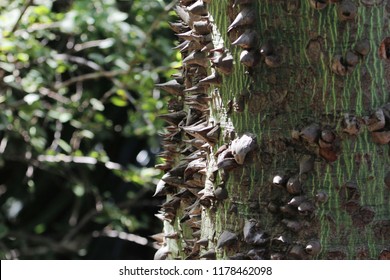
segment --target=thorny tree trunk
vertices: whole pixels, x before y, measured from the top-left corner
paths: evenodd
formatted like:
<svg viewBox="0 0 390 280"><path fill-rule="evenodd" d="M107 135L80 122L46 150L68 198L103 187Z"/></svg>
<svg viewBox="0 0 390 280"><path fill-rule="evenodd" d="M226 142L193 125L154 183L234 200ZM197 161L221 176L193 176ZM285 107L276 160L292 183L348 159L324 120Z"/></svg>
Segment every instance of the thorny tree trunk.
<svg viewBox="0 0 390 280"><path fill-rule="evenodd" d="M165 163L159 166L167 172L156 191L167 195L167 201L158 216L165 220L163 246L156 254L156 258L211 259L215 258L286 259L390 259L390 167L389 152L390 130L390 22L390 1L382 0L268 0L240 1L228 0L190 1L181 0L177 12L182 19L171 25L179 35L183 60L182 75L176 77L177 81L156 86L174 94L170 107L172 114L163 116L170 124L164 137ZM246 44L241 41L231 44L245 31ZM240 12L245 15L238 23L233 21ZM183 102L184 112L176 113ZM204 25L212 27L211 36ZM229 66L231 53L234 63ZM212 37L213 46L207 44Z"/></svg>

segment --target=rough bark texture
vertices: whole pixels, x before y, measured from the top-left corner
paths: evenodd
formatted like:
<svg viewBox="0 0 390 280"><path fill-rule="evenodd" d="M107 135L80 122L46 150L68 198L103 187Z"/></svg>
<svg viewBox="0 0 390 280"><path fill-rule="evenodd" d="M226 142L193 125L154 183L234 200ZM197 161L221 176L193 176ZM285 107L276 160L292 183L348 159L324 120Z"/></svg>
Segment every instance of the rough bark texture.
<svg viewBox="0 0 390 280"><path fill-rule="evenodd" d="M163 207L164 233L177 233L174 238L163 238L163 258L203 258L298 259L367 259L390 258L390 162L389 158L390 126L390 44L389 1L374 0L310 1L299 0L285 1L247 1L213 0L207 5L207 16L212 28L213 47L233 56L232 72L228 75L216 58L222 54L218 51L203 50L210 62L183 62L183 88L174 100L183 103L187 115L172 126L164 138L176 144L175 153L164 154L168 163L163 167L167 172L164 189L168 189L168 201L180 197L174 206ZM253 45L241 45L248 49L248 54L242 59L247 66L240 62L244 48L231 44L247 30L255 30L259 39L252 38ZM209 112L184 100L194 91L198 97L203 91L212 99L208 101ZM182 1L178 13L183 17L188 10L198 14L199 1ZM202 89L184 92L215 71L220 73L222 82L200 82ZM246 9L246 25L229 28L239 12ZM189 133L191 126L203 117L205 130ZM198 166L185 157L198 150L202 151ZM181 140L201 139L203 146L194 146ZM197 17L188 12L197 22L204 20L204 10ZM219 127L220 131L218 140L209 130ZM186 189L191 191L189 196L174 194ZM182 163L185 167L177 172L169 171ZM184 60L192 51L182 50ZM252 2L233 6L234 2ZM184 209L194 202L196 207ZM252 24L248 19L252 15L255 19ZM190 179L199 178L195 185ZM190 30L183 27L178 33Z"/></svg>

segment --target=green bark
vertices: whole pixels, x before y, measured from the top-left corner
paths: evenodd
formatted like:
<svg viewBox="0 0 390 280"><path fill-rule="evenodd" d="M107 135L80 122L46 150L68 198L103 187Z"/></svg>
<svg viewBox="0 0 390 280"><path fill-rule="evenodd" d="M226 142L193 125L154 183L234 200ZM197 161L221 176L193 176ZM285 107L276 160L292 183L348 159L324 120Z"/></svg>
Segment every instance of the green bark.
<svg viewBox="0 0 390 280"><path fill-rule="evenodd" d="M220 122L222 130L219 142L208 153L208 175L212 180L215 188L223 181L229 195L224 201L212 201L211 207L202 207L202 238L209 238L208 247L200 247L200 254L216 246L219 237L225 229L237 234L238 241L231 245L216 249L217 258L227 258L239 252L246 254L253 248L265 250L260 255L265 258L376 259L385 255L390 241L390 215L389 188L383 180L390 170L389 149L388 142L380 144L373 142L373 133L366 124L373 112L389 103L390 82L390 59L380 59L378 49L383 39L389 35L389 4L384 1L351 1L357 8L356 16L349 20L341 19L338 11L347 1L329 5L320 11L312 8L308 1L255 1L251 4L256 13L256 24L234 29L227 34L227 28L243 6L232 7L232 0L212 1L209 6L210 20L213 25L213 42L217 45L222 45L232 53L235 61L233 74L224 76L221 86L209 88L209 93L212 98L210 119ZM257 148L249 153L243 164L230 171L224 181L221 169L212 175L213 162L217 161L215 153L220 146L233 140L230 133L225 132L233 127L236 137L248 132L256 135ZM269 67L262 56L258 65L249 69L239 62L241 48L230 44L247 28L253 28L258 32L260 39L259 47L270 42L282 63L276 67ZM370 51L366 56L357 55L357 64L348 68L344 76L334 72L334 58L340 55L344 61L347 55L356 54L356 46L365 40L369 43ZM244 241L243 230L245 220L256 219L259 230L266 232L270 241L263 246L255 246ZM299 194L290 194L285 187L275 186L272 179L277 175L298 176L303 188ZM294 208L287 214L278 208L285 206L296 195L304 195L315 209L304 215ZM343 129L345 114L356 117L361 128L355 136ZM191 238L191 231L169 243L173 257L178 254L182 259L189 255L174 248L173 244L180 249L184 238ZM329 148L321 148L319 142L321 132L331 131L337 137ZM312 256L305 251L306 244L314 239L320 241L322 250L318 255ZM309 155L315 158L313 169L300 175L300 161ZM303 140L305 128L315 123L319 129L313 142ZM296 233L286 227L285 219L297 221L301 227ZM275 240L281 234L291 241L278 249ZM318 202L315 195L322 190L330 197L325 203ZM176 214L175 231L182 232L183 228ZM390 121L387 116L384 127L379 132L389 131ZM232 204L237 206L237 212L231 211ZM232 101L236 109L228 110ZM390 114L388 106L383 112Z"/></svg>

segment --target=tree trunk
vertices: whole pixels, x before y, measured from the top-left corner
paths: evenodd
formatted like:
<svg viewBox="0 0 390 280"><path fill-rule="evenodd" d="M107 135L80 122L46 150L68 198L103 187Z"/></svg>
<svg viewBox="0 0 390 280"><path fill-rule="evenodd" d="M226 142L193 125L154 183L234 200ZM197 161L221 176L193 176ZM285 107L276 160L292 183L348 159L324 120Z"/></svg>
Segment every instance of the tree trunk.
<svg viewBox="0 0 390 280"><path fill-rule="evenodd" d="M389 24L390 2L381 0L344 0L340 1L300 0L285 1L275 0L233 1L229 0L198 1L182 1L177 11L183 24L174 25L178 34L192 30L192 35L179 35L180 42L191 41L190 47L181 50L183 59L182 78L176 78L181 85L172 100L170 108L171 113L176 110L172 104L184 104L185 113L170 122L164 141L166 162L159 167L167 172L160 184L158 194L167 194L167 204L163 206L160 217L165 221L163 246L156 254L156 258L198 258L301 259L390 259L390 166L389 153L390 131L390 41ZM200 21L210 22L213 47L207 44L210 35L199 29ZM229 59L230 53L234 62L230 74ZM243 21L234 21L241 10ZM201 51L195 51L195 59L191 55L192 51L208 45ZM217 72L217 77L203 78ZM210 99L200 98L205 92ZM188 157L197 151L197 156Z"/></svg>

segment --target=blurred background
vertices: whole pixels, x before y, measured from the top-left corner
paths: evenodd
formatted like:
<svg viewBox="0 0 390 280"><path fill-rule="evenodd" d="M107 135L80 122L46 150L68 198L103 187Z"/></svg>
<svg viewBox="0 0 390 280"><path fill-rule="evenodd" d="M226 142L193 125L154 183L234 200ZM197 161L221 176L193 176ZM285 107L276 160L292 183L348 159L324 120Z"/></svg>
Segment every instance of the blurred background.
<svg viewBox="0 0 390 280"><path fill-rule="evenodd" d="M175 38L167 23L176 19L169 9L175 3L167 0L0 0L0 259L152 259L156 248L150 235L161 232L162 223L154 216L162 199L152 197L160 172L154 168L160 151L158 132L163 129L163 123L155 117L166 111L166 96L154 88L154 83L165 82L178 66L178 54L172 50Z"/></svg>

